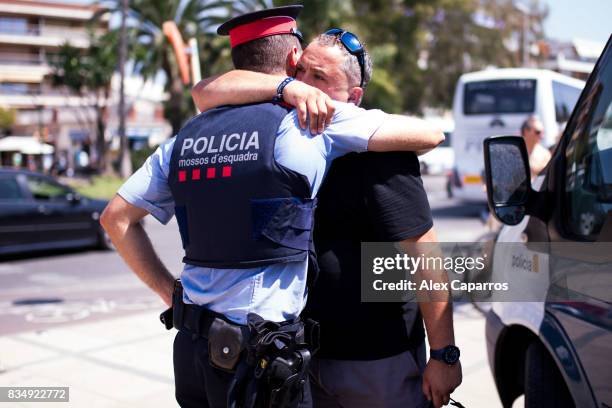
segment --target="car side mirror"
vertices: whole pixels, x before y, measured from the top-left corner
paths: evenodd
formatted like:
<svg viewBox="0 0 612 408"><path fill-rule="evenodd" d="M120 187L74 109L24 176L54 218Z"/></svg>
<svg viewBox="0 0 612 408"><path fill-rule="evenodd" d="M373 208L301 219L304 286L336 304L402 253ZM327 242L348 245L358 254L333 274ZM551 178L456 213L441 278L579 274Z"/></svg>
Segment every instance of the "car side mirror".
<svg viewBox="0 0 612 408"><path fill-rule="evenodd" d="M507 225L517 225L522 221L526 213L526 205L532 190L530 176L530 170L526 146L523 138L519 136L493 136L484 140L484 153L488 204L492 212L498 220Z"/></svg>

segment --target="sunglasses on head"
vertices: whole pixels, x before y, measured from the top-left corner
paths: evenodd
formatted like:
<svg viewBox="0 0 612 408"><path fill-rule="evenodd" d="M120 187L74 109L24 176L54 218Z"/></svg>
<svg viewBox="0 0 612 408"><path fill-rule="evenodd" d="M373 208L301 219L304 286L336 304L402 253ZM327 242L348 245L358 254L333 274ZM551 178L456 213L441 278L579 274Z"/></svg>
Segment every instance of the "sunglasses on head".
<svg viewBox="0 0 612 408"><path fill-rule="evenodd" d="M347 51L352 55L356 56L360 67L361 73L360 87L363 87L364 82L365 66L365 51L363 46L356 35L352 33L342 29L334 28L329 30L324 33L326 35L336 36L340 41Z"/></svg>

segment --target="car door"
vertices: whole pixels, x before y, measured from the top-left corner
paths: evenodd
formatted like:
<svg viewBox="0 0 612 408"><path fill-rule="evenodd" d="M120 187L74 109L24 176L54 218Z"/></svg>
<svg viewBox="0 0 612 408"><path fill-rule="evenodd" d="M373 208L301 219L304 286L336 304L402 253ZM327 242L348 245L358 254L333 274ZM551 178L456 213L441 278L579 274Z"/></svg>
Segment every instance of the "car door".
<svg viewBox="0 0 612 408"><path fill-rule="evenodd" d="M55 247L74 244L80 241L92 239L92 220L90 214L78 199L73 190L48 177L38 175L28 174L26 178L26 184L41 216L39 230L45 241Z"/></svg>
<svg viewBox="0 0 612 408"><path fill-rule="evenodd" d="M546 307L557 319L569 337L583 367L599 406L612 406L612 365L609 360L612 353L612 271L610 257L612 250L612 51L610 42L604 55L601 59L567 127L562 145L564 161L557 183L559 209L551 226L551 244L560 248L580 248L575 253L566 250L564 255L557 254L551 268L564 278L556 283L557 289L562 288L570 301L549 302Z"/></svg>
<svg viewBox="0 0 612 408"><path fill-rule="evenodd" d="M39 215L37 205L29 198L20 181L21 175L15 172L5 172L0 174L0 254L4 253L15 252L25 249L24 246L28 244L42 242L41 237L36 232L35 224Z"/></svg>

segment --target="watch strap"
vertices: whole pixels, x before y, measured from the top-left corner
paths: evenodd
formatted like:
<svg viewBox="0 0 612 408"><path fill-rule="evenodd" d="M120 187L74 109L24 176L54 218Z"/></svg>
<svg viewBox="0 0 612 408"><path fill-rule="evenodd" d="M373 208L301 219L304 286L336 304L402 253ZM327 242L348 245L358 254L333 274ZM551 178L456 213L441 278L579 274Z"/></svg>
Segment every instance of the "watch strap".
<svg viewBox="0 0 612 408"><path fill-rule="evenodd" d="M276 96L272 99L276 102L282 102L283 100L283 92L285 87L290 83L296 79L292 77L287 77L279 84L276 91Z"/></svg>

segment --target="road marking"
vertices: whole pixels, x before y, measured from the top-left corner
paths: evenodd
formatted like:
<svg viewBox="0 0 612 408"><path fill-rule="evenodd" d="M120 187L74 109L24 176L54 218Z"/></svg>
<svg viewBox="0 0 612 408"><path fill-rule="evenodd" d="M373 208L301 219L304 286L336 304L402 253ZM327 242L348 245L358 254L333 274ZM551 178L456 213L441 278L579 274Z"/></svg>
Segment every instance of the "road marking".
<svg viewBox="0 0 612 408"><path fill-rule="evenodd" d="M4 315L23 316L25 321L30 323L47 324L51 324L71 322L85 319L95 314L107 315L114 312L129 311L139 311L159 309L162 304L161 300L152 295L146 297L123 299L116 299L108 300L104 298L98 298L91 301L85 301L81 300L75 301L70 300L66 302L28 305L16 305L10 302L0 302L0 315Z"/></svg>

